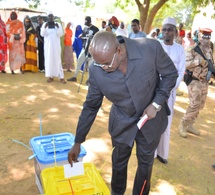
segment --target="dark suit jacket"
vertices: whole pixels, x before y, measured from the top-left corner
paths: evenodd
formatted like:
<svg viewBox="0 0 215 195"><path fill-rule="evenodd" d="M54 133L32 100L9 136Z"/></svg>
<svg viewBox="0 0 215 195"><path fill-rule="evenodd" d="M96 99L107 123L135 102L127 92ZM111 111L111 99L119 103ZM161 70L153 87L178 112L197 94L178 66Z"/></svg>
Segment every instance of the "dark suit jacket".
<svg viewBox="0 0 215 195"><path fill-rule="evenodd" d="M121 71L117 70L115 72L107 73L100 67L92 65L90 66L89 71L90 76L89 79L90 85L85 103L81 114L79 120L77 128L75 142L80 143L84 141L86 136L89 131L99 109L101 105L104 96L113 103L110 113L109 122L109 129L112 139L120 143L124 143L130 146L133 146L134 139L138 130L137 123L145 108L154 101L158 104L162 105L162 109L157 114L155 118L147 121L141 130L147 141L150 143L154 140L159 138L166 128L167 124L167 117L169 110L166 101L168 98L171 90L175 85L178 74L175 66L158 41L144 38L140 39L132 39L124 38L128 56L128 65L126 75L124 75Z"/></svg>

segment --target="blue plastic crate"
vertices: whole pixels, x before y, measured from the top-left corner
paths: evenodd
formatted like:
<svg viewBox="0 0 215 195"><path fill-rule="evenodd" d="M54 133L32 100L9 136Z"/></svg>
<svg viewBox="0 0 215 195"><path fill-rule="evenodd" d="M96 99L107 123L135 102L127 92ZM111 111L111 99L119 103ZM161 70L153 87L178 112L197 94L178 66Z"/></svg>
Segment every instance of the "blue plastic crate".
<svg viewBox="0 0 215 195"><path fill-rule="evenodd" d="M30 143L34 153L36 154L36 158L40 164L49 164L57 162L63 161L67 160L68 155L68 151L70 150L74 143L75 136L73 134L69 133L63 133L59 134L55 134L42 136L31 138ZM81 161L86 154L86 150L81 145L81 151L78 157Z"/></svg>

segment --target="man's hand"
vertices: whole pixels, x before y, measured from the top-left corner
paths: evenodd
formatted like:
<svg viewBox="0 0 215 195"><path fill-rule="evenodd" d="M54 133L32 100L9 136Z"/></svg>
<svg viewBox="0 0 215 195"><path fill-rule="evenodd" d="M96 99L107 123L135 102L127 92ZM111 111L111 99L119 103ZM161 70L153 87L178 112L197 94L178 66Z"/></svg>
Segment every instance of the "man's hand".
<svg viewBox="0 0 215 195"><path fill-rule="evenodd" d="M151 104L144 110L144 111L142 115L143 117L146 113L148 117L148 120L152 119L156 116L157 112L156 108Z"/></svg>
<svg viewBox="0 0 215 195"><path fill-rule="evenodd" d="M75 143L68 153L68 159L69 165L70 163L72 167L73 166L73 162L78 162L78 161L77 158L78 160L78 155L79 155L81 148L80 150L81 146L81 143Z"/></svg>
<svg viewBox="0 0 215 195"><path fill-rule="evenodd" d="M59 27L58 23L55 23L55 25L58 29Z"/></svg>

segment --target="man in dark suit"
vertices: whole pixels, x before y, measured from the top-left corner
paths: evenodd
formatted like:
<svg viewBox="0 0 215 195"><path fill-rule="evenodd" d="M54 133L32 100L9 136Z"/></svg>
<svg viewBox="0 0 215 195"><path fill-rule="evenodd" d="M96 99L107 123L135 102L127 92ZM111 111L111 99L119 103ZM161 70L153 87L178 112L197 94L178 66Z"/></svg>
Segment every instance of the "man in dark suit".
<svg viewBox="0 0 215 195"><path fill-rule="evenodd" d="M109 131L114 149L112 156L112 172L111 191L112 195L123 195L126 189L128 160L129 160L135 140L136 145L138 164L133 190L133 195L148 194L150 190L150 181L154 157L154 152L158 145L161 135L164 131L167 125L167 117L169 110L166 102L169 96L171 90L175 85L178 76L177 71L172 61L164 51L161 45L158 41L149 39L130 39L123 37L117 39L113 33L103 31L96 34L91 43L89 50L95 62L90 67L89 89L79 121L76 132L75 143L69 152L68 156L68 160L70 164L77 161L77 158L80 151L80 145L85 139L100 107L104 96L113 103L110 113L109 122ZM137 125L140 117L147 115L148 119L139 131Z"/></svg>

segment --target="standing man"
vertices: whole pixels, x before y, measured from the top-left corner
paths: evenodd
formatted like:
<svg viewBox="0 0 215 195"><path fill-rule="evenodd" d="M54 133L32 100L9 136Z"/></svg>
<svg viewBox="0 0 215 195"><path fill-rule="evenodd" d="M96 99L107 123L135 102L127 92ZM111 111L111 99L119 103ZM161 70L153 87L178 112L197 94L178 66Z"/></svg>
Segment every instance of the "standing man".
<svg viewBox="0 0 215 195"><path fill-rule="evenodd" d="M106 21L102 21L102 25L100 29L100 31L105 30L106 26Z"/></svg>
<svg viewBox="0 0 215 195"><path fill-rule="evenodd" d="M129 38L133 38L131 39L137 38L146 37L146 33L141 31L140 30L140 24L138 19L133 19L132 21L131 28L132 26L132 31L134 31L129 34Z"/></svg>
<svg viewBox="0 0 215 195"><path fill-rule="evenodd" d="M185 30L183 30L183 23L180 23L179 26L178 35L177 39L177 43L182 44L183 44L183 39L185 36Z"/></svg>
<svg viewBox="0 0 215 195"><path fill-rule="evenodd" d="M96 27L97 26L92 25L91 21L91 17L89 16L88 15L85 19L85 24L87 26L83 29L83 33L78 37L82 38L83 42L83 48L81 53L78 59L76 70L75 74L71 78L67 79L67 81L71 81L76 82L77 80L78 73L81 68L81 67L84 62L89 64L90 65L93 61L93 59L89 56L88 55L88 51L89 45L93 36L100 30ZM85 62L86 58L89 61Z"/></svg>
<svg viewBox="0 0 215 195"><path fill-rule="evenodd" d="M212 52L210 45L210 41L211 35L212 30L208 28L203 28L199 30L198 37L199 44L197 44L194 46L190 46L186 51L186 69L188 69L191 73L192 71L192 80L190 84L188 85L188 89L189 105L186 111L186 112L182 118L179 127L179 135L184 138L188 137L187 136L187 132L197 135L201 135L200 134L199 130L195 129L193 126L197 117L198 117L199 111L204 108L205 103L208 91L208 82L210 78L209 71L208 63L200 54L196 52L196 46L198 46L205 56L206 58L211 60L213 64L214 64Z"/></svg>
<svg viewBox="0 0 215 195"><path fill-rule="evenodd" d="M59 77L61 83L65 84L66 82L64 79L64 75L62 66L61 55L61 48L60 37L64 35L63 34L62 28L60 23L56 22L54 22L54 16L51 12L48 15L48 22L45 22L42 26L41 30L41 34L44 38L44 46L45 54L44 52L45 60L45 76L48 77L47 83L48 82L49 83L53 81L55 77Z"/></svg>
<svg viewBox="0 0 215 195"><path fill-rule="evenodd" d="M45 72L44 59L44 37L42 37L40 33L41 31L42 26L44 22L43 18L41 17L43 16L38 16L37 20L38 22L38 27L37 25L36 30L38 41L38 54L39 68L40 72Z"/></svg>
<svg viewBox="0 0 215 195"><path fill-rule="evenodd" d="M75 143L68 154L68 160L70 164L77 161L81 143L85 141L87 135L93 123L97 113L102 103L104 95L112 104L109 120L109 131L111 135L112 143L114 149L112 156L112 176L111 187L112 195L123 195L126 189L128 163L135 140L136 142L136 152L138 160L138 165L133 190L133 194L148 195L150 190L150 182L155 150L159 142L161 134L164 132L168 122L167 117L169 110L166 102L172 89L175 85L178 74L176 69L172 61L164 51L161 45L158 41L149 39L130 39L123 37L118 41L115 35L110 32L103 31L96 34L92 41L90 51L95 63L90 66L90 76L89 80L90 84L87 97L79 120L76 132ZM140 117L148 115L148 121L138 130L137 123Z"/></svg>
<svg viewBox="0 0 215 195"><path fill-rule="evenodd" d="M0 18L0 70L2 73L6 73L5 69L5 65L7 61L7 39L6 30L6 26L5 24L1 18L1 15Z"/></svg>
<svg viewBox="0 0 215 195"><path fill-rule="evenodd" d="M157 149L157 157L159 161L165 164L168 163L169 148L170 136L170 132L172 121L174 109L174 105L176 98L176 91L180 84L183 78L185 69L185 54L184 49L181 45L174 42L174 38L176 30L176 20L173 18L169 17L165 19L164 20L162 26L163 42L161 42L161 44L163 48L172 60L177 70L178 74L177 82L176 83L175 87L171 90L169 98L167 102L171 113L168 117L168 124L166 129L162 135Z"/></svg>
<svg viewBox="0 0 215 195"><path fill-rule="evenodd" d="M118 19L114 16L113 16L109 19L108 24L109 25L107 25L105 30L109 32L111 32L115 34L118 27L119 27L119 23Z"/></svg>

